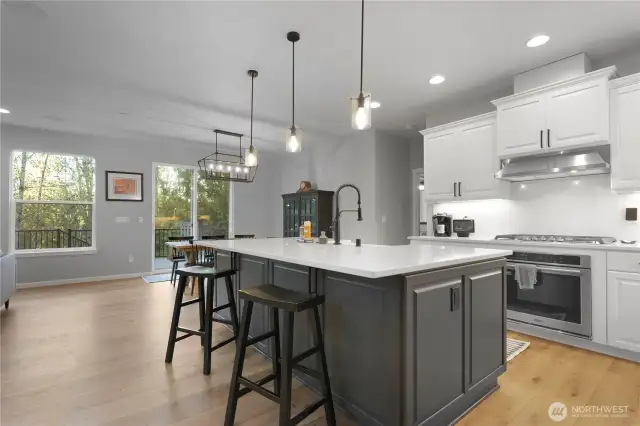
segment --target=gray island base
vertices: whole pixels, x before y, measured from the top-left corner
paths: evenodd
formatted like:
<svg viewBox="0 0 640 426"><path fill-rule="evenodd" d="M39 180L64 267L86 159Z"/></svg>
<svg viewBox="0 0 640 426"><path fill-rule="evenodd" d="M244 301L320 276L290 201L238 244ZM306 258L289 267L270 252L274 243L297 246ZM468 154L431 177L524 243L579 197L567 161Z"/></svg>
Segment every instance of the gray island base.
<svg viewBox="0 0 640 426"><path fill-rule="evenodd" d="M497 378L505 371L506 320L505 257L511 251L425 246L323 246L301 244L285 239L198 242L216 249L218 268L235 268L239 271L234 282L235 291L267 283L296 291L323 294L326 298L322 316L328 366L335 403L350 414L360 425L408 426L419 425L446 425L453 422L498 388ZM297 313L295 320L294 354L312 347L312 317ZM249 335L259 335L272 329L270 317L264 308L256 304ZM320 390L316 380L303 372L296 372L297 377L309 387ZM270 340L259 343L258 349L270 358L273 351ZM226 304L226 295L223 285L217 285L216 304ZM352 262L358 262L354 273L335 272ZM303 362L304 367L317 370L316 360L312 357ZM395 270L407 271L394 275Z"/></svg>

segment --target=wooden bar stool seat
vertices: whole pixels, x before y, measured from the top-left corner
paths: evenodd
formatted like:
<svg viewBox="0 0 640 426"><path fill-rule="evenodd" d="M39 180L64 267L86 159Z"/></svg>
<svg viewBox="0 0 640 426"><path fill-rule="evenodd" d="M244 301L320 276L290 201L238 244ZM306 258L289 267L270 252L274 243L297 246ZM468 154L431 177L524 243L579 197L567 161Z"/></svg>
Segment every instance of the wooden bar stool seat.
<svg viewBox="0 0 640 426"><path fill-rule="evenodd" d="M236 274L236 270L219 270L215 268L200 266L192 266L177 269L175 274L179 277L165 361L171 364L173 357L175 343L191 336L201 336L201 343L204 347L204 359L203 374L209 375L211 370L211 353L216 350L236 340L239 327L233 286L231 277ZM181 308L198 303L200 310L200 327L198 331L179 326ZM216 322L231 325L234 333L233 337L218 343L212 347L212 322ZM213 307L216 280L224 277L229 303L217 307ZM183 303L184 291L189 277L198 282L199 292L198 297ZM213 314L225 309L229 309L231 319L216 318ZM178 332L185 333L178 337Z"/></svg>
<svg viewBox="0 0 640 426"><path fill-rule="evenodd" d="M236 356L231 381L225 422L225 426L233 426L239 398L254 391L280 405L279 426L290 426L298 424L320 407L324 406L328 426L336 426L335 414L323 340L319 311L318 307L324 303L324 296L306 294L271 285L264 285L239 291L239 297L245 302L236 349ZM273 372L265 377L255 382L251 381L242 375L247 347L269 338L274 338ZM322 397L317 401L304 409L292 418L291 411L292 370L297 369L318 379L321 385ZM293 352L294 314L313 308L314 314L313 347L294 356ZM251 338L248 337L254 302L270 308L274 330ZM305 359L314 354L319 356L322 371L318 372L299 365ZM281 334L279 315L284 310L284 324ZM272 381L274 382L274 392L262 386ZM282 336L282 349L279 343Z"/></svg>

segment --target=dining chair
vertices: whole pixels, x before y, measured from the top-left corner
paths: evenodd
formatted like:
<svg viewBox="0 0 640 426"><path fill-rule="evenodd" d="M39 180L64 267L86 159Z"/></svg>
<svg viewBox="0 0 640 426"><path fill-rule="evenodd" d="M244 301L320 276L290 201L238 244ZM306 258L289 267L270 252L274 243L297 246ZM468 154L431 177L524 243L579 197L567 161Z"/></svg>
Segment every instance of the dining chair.
<svg viewBox="0 0 640 426"><path fill-rule="evenodd" d="M186 262L187 260L186 254L181 250L174 248L172 250L172 261L173 263L171 275L170 281L171 280L173 286L175 286L177 277L175 272L178 267L180 262ZM184 237L178 236L169 236L166 240L170 242L189 241L193 241L193 236L188 236Z"/></svg>

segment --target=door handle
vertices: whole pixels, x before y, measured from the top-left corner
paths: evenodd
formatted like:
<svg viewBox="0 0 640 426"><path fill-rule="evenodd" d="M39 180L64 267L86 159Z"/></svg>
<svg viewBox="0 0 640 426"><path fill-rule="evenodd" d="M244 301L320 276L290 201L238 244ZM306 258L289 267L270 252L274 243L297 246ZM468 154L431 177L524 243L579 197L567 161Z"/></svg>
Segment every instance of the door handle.
<svg viewBox="0 0 640 426"><path fill-rule="evenodd" d="M459 309L460 309L460 287L455 287L450 289L450 311L455 311Z"/></svg>
<svg viewBox="0 0 640 426"><path fill-rule="evenodd" d="M540 146L541 148L545 147L543 145L543 130L541 130L540 133Z"/></svg>
<svg viewBox="0 0 640 426"><path fill-rule="evenodd" d="M550 149L550 129L547 129L547 144Z"/></svg>
<svg viewBox="0 0 640 426"><path fill-rule="evenodd" d="M458 183L458 196L462 197L461 190L462 185L461 184L463 183L459 182Z"/></svg>
<svg viewBox="0 0 640 426"><path fill-rule="evenodd" d="M457 197L457 182L454 182L454 188L453 193L454 191L454 197Z"/></svg>

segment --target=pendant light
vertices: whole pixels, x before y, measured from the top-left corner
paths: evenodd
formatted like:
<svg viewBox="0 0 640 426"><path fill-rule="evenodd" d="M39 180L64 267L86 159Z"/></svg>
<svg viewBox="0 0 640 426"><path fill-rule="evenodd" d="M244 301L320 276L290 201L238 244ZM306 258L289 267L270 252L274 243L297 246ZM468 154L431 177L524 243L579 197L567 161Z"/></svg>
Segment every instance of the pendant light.
<svg viewBox="0 0 640 426"><path fill-rule="evenodd" d="M352 112L351 123L352 128L358 130L363 130L371 128L371 94L365 93L363 91L363 56L364 52L363 48L364 44L364 0L361 1L361 45L360 90L359 94L356 98L351 98L351 108Z"/></svg>
<svg viewBox="0 0 640 426"><path fill-rule="evenodd" d="M292 45L292 122L291 127L287 129L286 136L286 151L295 153L301 151L302 145L302 132L300 128L295 125L295 43L300 40L300 33L293 31L287 33L287 39Z"/></svg>
<svg viewBox="0 0 640 426"><path fill-rule="evenodd" d="M254 99L254 79L258 76L258 72L255 70L250 70L246 73L251 77L251 93L250 134L250 146L245 152L245 166L250 167L257 167L258 161L257 150L253 146L252 142L253 130L253 121Z"/></svg>
<svg viewBox="0 0 640 426"><path fill-rule="evenodd" d="M253 146L253 139L252 141L253 129L254 79L258 76L258 72L254 70L250 70L246 73L251 77L252 86L251 93L251 118L250 126L251 130L250 143L250 148L243 150L242 141L243 135L238 133L217 129L214 130L215 138L215 152L199 160L198 164L201 172L201 176L208 180L251 183L254 179L257 173L258 163L257 151ZM238 147L238 151L220 151L218 143L218 137L230 139L237 139ZM229 141L224 145L230 145Z"/></svg>

